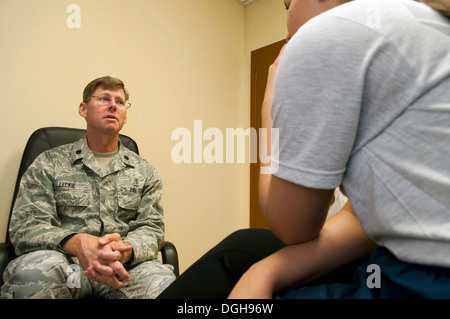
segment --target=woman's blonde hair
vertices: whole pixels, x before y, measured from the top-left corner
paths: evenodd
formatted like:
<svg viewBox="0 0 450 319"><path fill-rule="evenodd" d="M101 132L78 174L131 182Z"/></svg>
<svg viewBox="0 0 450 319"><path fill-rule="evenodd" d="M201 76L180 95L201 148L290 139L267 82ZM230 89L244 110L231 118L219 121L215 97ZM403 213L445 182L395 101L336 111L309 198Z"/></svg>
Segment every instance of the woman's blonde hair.
<svg viewBox="0 0 450 319"><path fill-rule="evenodd" d="M450 17L450 0L417 0L427 5L445 15L449 17Z"/></svg>

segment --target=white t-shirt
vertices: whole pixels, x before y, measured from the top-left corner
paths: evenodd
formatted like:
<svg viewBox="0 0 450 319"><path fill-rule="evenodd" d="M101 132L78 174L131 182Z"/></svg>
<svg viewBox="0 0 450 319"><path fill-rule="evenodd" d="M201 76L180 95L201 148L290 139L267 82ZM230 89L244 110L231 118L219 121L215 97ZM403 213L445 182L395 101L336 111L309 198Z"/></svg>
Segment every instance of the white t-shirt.
<svg viewBox="0 0 450 319"><path fill-rule="evenodd" d="M402 260L410 262L450 267L450 21L425 5L409 0L358 0L344 4L314 18L300 28L285 48L276 76L272 111L273 127L279 128L279 140L273 140L274 153L280 157L272 159L278 170L274 173L278 177L303 186L322 189L332 189L342 184L365 230L380 245L384 246Z"/></svg>

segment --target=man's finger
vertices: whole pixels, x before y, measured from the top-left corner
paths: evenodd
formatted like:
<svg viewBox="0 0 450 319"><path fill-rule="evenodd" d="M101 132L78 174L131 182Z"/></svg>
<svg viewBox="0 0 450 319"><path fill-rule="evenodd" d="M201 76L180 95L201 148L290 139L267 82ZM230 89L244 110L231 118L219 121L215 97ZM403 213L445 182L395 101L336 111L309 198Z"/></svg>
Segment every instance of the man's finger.
<svg viewBox="0 0 450 319"><path fill-rule="evenodd" d="M98 282L102 284L108 285L116 289L121 288L124 284L118 280L115 276L109 276L103 275L99 273L91 266L85 272L86 276L91 280Z"/></svg>
<svg viewBox="0 0 450 319"><path fill-rule="evenodd" d="M95 261L92 263L92 267L99 273L108 276L112 276L116 273L115 272L110 266L106 265L103 264L97 261Z"/></svg>
<svg viewBox="0 0 450 319"><path fill-rule="evenodd" d="M128 282L132 279L131 278L129 274L121 263L117 261L118 262L113 262L108 265L113 269L113 270L123 281Z"/></svg>
<svg viewBox="0 0 450 319"><path fill-rule="evenodd" d="M116 261L120 260L121 256L122 256L120 251L109 251L101 250L97 253L97 257L101 259L112 261Z"/></svg>
<svg viewBox="0 0 450 319"><path fill-rule="evenodd" d="M114 241L121 241L121 237L120 234L116 233L111 233L113 234L107 234L100 238L98 242L101 245L106 245Z"/></svg>
<svg viewBox="0 0 450 319"><path fill-rule="evenodd" d="M111 248L115 251L124 252L130 251L132 250L132 246L129 244L123 242L119 242L115 241L114 242L110 242L110 244Z"/></svg>

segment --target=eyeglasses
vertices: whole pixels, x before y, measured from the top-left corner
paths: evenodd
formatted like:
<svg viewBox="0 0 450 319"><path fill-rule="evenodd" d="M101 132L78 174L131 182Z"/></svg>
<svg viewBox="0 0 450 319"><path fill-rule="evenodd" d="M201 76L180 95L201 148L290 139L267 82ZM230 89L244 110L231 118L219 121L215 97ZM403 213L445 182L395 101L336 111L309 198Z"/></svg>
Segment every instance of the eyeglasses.
<svg viewBox="0 0 450 319"><path fill-rule="evenodd" d="M98 97L100 96L93 96L88 99L95 98L100 104L105 105L109 104L113 99L115 103L118 107L119 107L127 109L131 107L131 103L129 102L125 102L119 99L110 98L106 96Z"/></svg>

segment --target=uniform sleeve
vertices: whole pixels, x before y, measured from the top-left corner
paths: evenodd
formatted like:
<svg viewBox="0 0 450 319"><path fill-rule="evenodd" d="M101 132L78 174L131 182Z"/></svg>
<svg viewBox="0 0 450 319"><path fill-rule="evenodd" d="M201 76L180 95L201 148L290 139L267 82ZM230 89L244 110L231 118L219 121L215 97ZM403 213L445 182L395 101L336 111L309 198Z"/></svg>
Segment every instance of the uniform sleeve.
<svg viewBox="0 0 450 319"><path fill-rule="evenodd" d="M49 152L44 152L36 158L34 162L27 170L21 179L20 186L13 210L9 229L11 241L18 256L36 250L58 250L60 241L74 232L67 230L61 228L61 224L57 214L53 183L54 169L53 161Z"/></svg>
<svg viewBox="0 0 450 319"><path fill-rule="evenodd" d="M138 264L148 260L157 258L158 252L164 241L164 213L162 203L162 181L160 176L156 170L150 165L148 169L148 178L143 190L143 195L138 210L137 218L129 223L129 233L122 240L132 245L133 249L133 258L130 262L131 265Z"/></svg>
<svg viewBox="0 0 450 319"><path fill-rule="evenodd" d="M272 109L273 127L279 130L278 139L272 139L273 146L272 161L272 173L282 179L307 187L322 189L332 189L340 185L355 141L363 96L363 89L366 64L370 62L370 56L364 43L365 31L346 22L336 20L330 16L312 20L306 24L295 34L286 47L276 74Z"/></svg>

